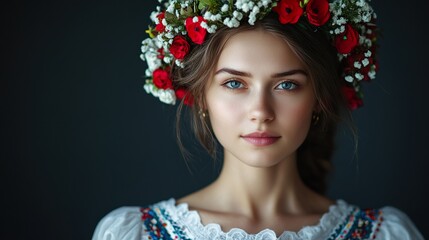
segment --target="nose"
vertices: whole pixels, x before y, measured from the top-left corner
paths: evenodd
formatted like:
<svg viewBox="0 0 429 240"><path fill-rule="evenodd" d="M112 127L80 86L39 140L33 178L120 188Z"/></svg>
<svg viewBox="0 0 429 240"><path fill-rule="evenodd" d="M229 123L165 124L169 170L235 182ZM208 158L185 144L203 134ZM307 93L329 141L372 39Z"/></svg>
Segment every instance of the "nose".
<svg viewBox="0 0 429 240"><path fill-rule="evenodd" d="M249 118L252 122L261 123L266 123L271 121L274 120L275 114L272 101L270 94L262 91L259 91L252 94L251 99L248 106L249 108Z"/></svg>

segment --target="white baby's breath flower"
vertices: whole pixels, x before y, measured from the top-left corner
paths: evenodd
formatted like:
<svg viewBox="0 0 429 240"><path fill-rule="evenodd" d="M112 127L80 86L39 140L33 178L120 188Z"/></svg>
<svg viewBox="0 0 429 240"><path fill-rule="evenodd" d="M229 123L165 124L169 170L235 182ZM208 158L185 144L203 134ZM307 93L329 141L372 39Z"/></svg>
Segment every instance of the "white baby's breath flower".
<svg viewBox="0 0 429 240"><path fill-rule="evenodd" d="M364 56L367 57L371 57L372 53L369 49L368 51L364 53Z"/></svg>
<svg viewBox="0 0 429 240"><path fill-rule="evenodd" d="M347 21L344 17L342 17L340 18L336 21L337 26L338 25L343 25L347 23Z"/></svg>
<svg viewBox="0 0 429 240"><path fill-rule="evenodd" d="M145 52L150 50L151 49L155 49L156 46L155 45L151 38L147 38L142 41L141 52L145 53Z"/></svg>
<svg viewBox="0 0 429 240"><path fill-rule="evenodd" d="M153 75L152 71L151 71L148 69L146 69L145 72L145 76L148 77L152 77L152 73Z"/></svg>
<svg viewBox="0 0 429 240"><path fill-rule="evenodd" d="M364 43L366 39L364 36L360 35L359 36L359 43L360 45L364 44Z"/></svg>
<svg viewBox="0 0 429 240"><path fill-rule="evenodd" d="M164 56L163 60L166 64L170 64L172 60L173 59L169 56Z"/></svg>
<svg viewBox="0 0 429 240"><path fill-rule="evenodd" d="M176 102L176 98L174 90L170 89L164 90L165 89L160 89L158 92L158 96L161 102L163 102L167 104L172 104L173 106Z"/></svg>
<svg viewBox="0 0 429 240"><path fill-rule="evenodd" d="M351 83L352 81L353 83L354 78L352 76L348 75L344 77L346 78L345 79L346 81Z"/></svg>
<svg viewBox="0 0 429 240"><path fill-rule="evenodd" d="M369 78L373 80L374 78L375 80L376 72L377 71L372 70L368 72L368 74Z"/></svg>
<svg viewBox="0 0 429 240"><path fill-rule="evenodd" d="M362 61L363 66L365 67L369 64L369 60L366 58L365 57Z"/></svg>
<svg viewBox="0 0 429 240"><path fill-rule="evenodd" d="M211 25L207 30L207 32L211 33L215 33L217 29L217 26L215 25Z"/></svg>
<svg viewBox="0 0 429 240"><path fill-rule="evenodd" d="M194 17L193 17L192 21L195 23L199 22L198 21L198 17L196 16Z"/></svg>
<svg viewBox="0 0 429 240"><path fill-rule="evenodd" d="M235 5L237 9L241 9L243 4L244 3L240 0L237 0L235 4Z"/></svg>
<svg viewBox="0 0 429 240"><path fill-rule="evenodd" d="M371 20L371 14L369 13L362 15L362 21L365 22L370 22Z"/></svg>
<svg viewBox="0 0 429 240"><path fill-rule="evenodd" d="M144 54L144 59L145 57L148 67L148 69L153 72L155 70L159 68L162 64L161 60L158 58L158 54L157 52L149 51Z"/></svg>
<svg viewBox="0 0 429 240"><path fill-rule="evenodd" d="M146 92L146 93L150 94L151 93L151 89L153 86L153 85L149 83L145 83L147 84L144 84L144 89Z"/></svg>
<svg viewBox="0 0 429 240"><path fill-rule="evenodd" d="M371 40L367 38L365 38L365 45L369 48L371 48L373 44Z"/></svg>
<svg viewBox="0 0 429 240"><path fill-rule="evenodd" d="M228 4L224 4L221 8L222 13L223 12L227 12L229 9L229 8Z"/></svg>
<svg viewBox="0 0 429 240"><path fill-rule="evenodd" d="M212 13L208 11L204 13L203 18L206 19L210 19L212 17ZM199 21L198 20L198 17L197 20L195 22ZM194 16L194 18L193 21L195 18Z"/></svg>
<svg viewBox="0 0 429 240"><path fill-rule="evenodd" d="M176 65L182 68L184 68L184 66L183 62L177 59L176 58L175 63Z"/></svg>
<svg viewBox="0 0 429 240"><path fill-rule="evenodd" d="M363 7L365 4L366 3L362 0L358 0L360 1L356 1L356 5L359 7Z"/></svg>
<svg viewBox="0 0 429 240"><path fill-rule="evenodd" d="M235 19L231 19L231 26L236 28L240 26L240 23L237 19L233 18Z"/></svg>
<svg viewBox="0 0 429 240"><path fill-rule="evenodd" d="M166 12L168 12L174 14L175 6L175 4L173 3L171 3L166 10Z"/></svg>
<svg viewBox="0 0 429 240"><path fill-rule="evenodd" d="M207 23L206 22L202 22L200 25L202 28L207 29L209 28Z"/></svg>
<svg viewBox="0 0 429 240"><path fill-rule="evenodd" d="M361 69L362 65L360 62L356 61L354 63L354 67L358 69Z"/></svg>
<svg viewBox="0 0 429 240"><path fill-rule="evenodd" d="M223 20L223 24L229 26L230 19L231 18L227 17Z"/></svg>
<svg viewBox="0 0 429 240"><path fill-rule="evenodd" d="M357 78L359 81L364 79L364 76L360 73L355 73L356 80Z"/></svg>
<svg viewBox="0 0 429 240"><path fill-rule="evenodd" d="M259 13L260 12L260 8L258 6L254 6L252 10L252 14L253 12L255 15Z"/></svg>
<svg viewBox="0 0 429 240"><path fill-rule="evenodd" d="M151 94L156 97L159 97L159 89L152 83L148 83L149 86L148 89L150 91L150 95Z"/></svg>
<svg viewBox="0 0 429 240"><path fill-rule="evenodd" d="M246 3L242 5L242 8L243 12L247 13L248 11L249 13L250 8L249 4Z"/></svg>
<svg viewBox="0 0 429 240"><path fill-rule="evenodd" d="M166 37L170 39L174 38L174 34L170 32L168 32L165 34L165 38Z"/></svg>
<svg viewBox="0 0 429 240"><path fill-rule="evenodd" d="M159 19L157 17L159 13L158 11L153 11L150 16L150 19L157 24L159 24Z"/></svg>
<svg viewBox="0 0 429 240"><path fill-rule="evenodd" d="M263 0L262 3L262 4L264 7L268 7L268 3L269 4L272 2L268 0Z"/></svg>
<svg viewBox="0 0 429 240"><path fill-rule="evenodd" d="M332 20L332 24L333 26L336 25L337 21L338 21L338 17L335 15L334 14L331 18Z"/></svg>
<svg viewBox="0 0 429 240"><path fill-rule="evenodd" d="M249 10L254 8L255 4L253 1L250 1L248 2Z"/></svg>
<svg viewBox="0 0 429 240"><path fill-rule="evenodd" d="M249 17L248 22L250 25L254 25L257 19L256 18L254 14L250 14Z"/></svg>
<svg viewBox="0 0 429 240"><path fill-rule="evenodd" d="M240 21L243 17L243 14L241 12L235 11L233 13L233 17Z"/></svg>

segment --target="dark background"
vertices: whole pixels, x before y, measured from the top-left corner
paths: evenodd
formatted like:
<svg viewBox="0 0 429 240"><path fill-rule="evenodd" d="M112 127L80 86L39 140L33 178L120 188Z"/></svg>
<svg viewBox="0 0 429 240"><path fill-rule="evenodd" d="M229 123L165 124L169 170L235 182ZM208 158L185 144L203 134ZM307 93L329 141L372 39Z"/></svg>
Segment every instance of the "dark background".
<svg viewBox="0 0 429 240"><path fill-rule="evenodd" d="M127 1L51 0L29 1L10 1L1 5L1 83L0 87L1 125L0 178L2 198L0 239L90 239L97 222L111 210L123 205L143 205L173 197L179 197L203 186L215 178L217 170L207 156L201 152L197 154L190 173L176 145L174 131L175 108L160 103L142 90L145 65L139 58L140 42L146 37L145 30L149 22L149 15L158 1L131 0ZM428 175L427 137L428 133L428 85L427 3L422 0L396 4L390 1L373 1L383 33L379 57L381 67L376 80L364 86L365 107L353 113L359 132L358 159L354 157L352 140L348 131L340 130L338 140L338 151L335 157L336 170L332 176L328 195L335 199L340 198L363 207L377 207L392 205L406 212L425 236L429 236Z"/></svg>

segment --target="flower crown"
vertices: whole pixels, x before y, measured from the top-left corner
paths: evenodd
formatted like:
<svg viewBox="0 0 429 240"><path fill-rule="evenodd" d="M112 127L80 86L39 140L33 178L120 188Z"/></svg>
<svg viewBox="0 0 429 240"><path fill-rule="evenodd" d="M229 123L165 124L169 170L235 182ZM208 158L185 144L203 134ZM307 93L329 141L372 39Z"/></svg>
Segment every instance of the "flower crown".
<svg viewBox="0 0 429 240"><path fill-rule="evenodd" d="M203 44L208 34L215 33L217 29L224 26L231 28L239 27L242 21L246 21L253 26L257 20L263 18L272 11L277 13L279 22L283 24L294 24L305 21L317 28L326 32L336 49L339 61L342 65L342 77L346 82L343 88L350 109L355 109L363 104L360 84L362 80L367 81L375 78L377 67L375 57L377 28L375 24L376 15L367 0L336 0L331 3L326 0L237 0L171 0L165 1L159 0L160 3L165 2L163 8L159 7L150 15L154 25L146 31L150 36L142 41L141 59L147 62L148 67L145 73L146 77L144 88L147 92L158 98L163 102L169 104L175 104L177 99L183 99L185 104L191 105L193 101L185 88L175 88L171 79L170 72L172 64L183 67L183 62L193 45Z"/></svg>

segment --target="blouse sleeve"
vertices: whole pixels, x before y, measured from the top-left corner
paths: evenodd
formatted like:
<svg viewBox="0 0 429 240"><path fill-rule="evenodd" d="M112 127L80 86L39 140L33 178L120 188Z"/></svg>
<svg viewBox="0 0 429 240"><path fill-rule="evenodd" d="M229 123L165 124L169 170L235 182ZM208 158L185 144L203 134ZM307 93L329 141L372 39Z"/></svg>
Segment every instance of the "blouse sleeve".
<svg viewBox="0 0 429 240"><path fill-rule="evenodd" d="M406 214L395 208L391 207L385 207L381 209L383 213L383 222L380 227L379 232L376 239L407 240L425 240L421 234L416 227L408 217Z"/></svg>
<svg viewBox="0 0 429 240"><path fill-rule="evenodd" d="M93 235L92 240L120 240L124 239L135 240L140 240L141 238L142 225L141 220L141 213L139 207L123 207L115 210L106 215L98 224Z"/></svg>

